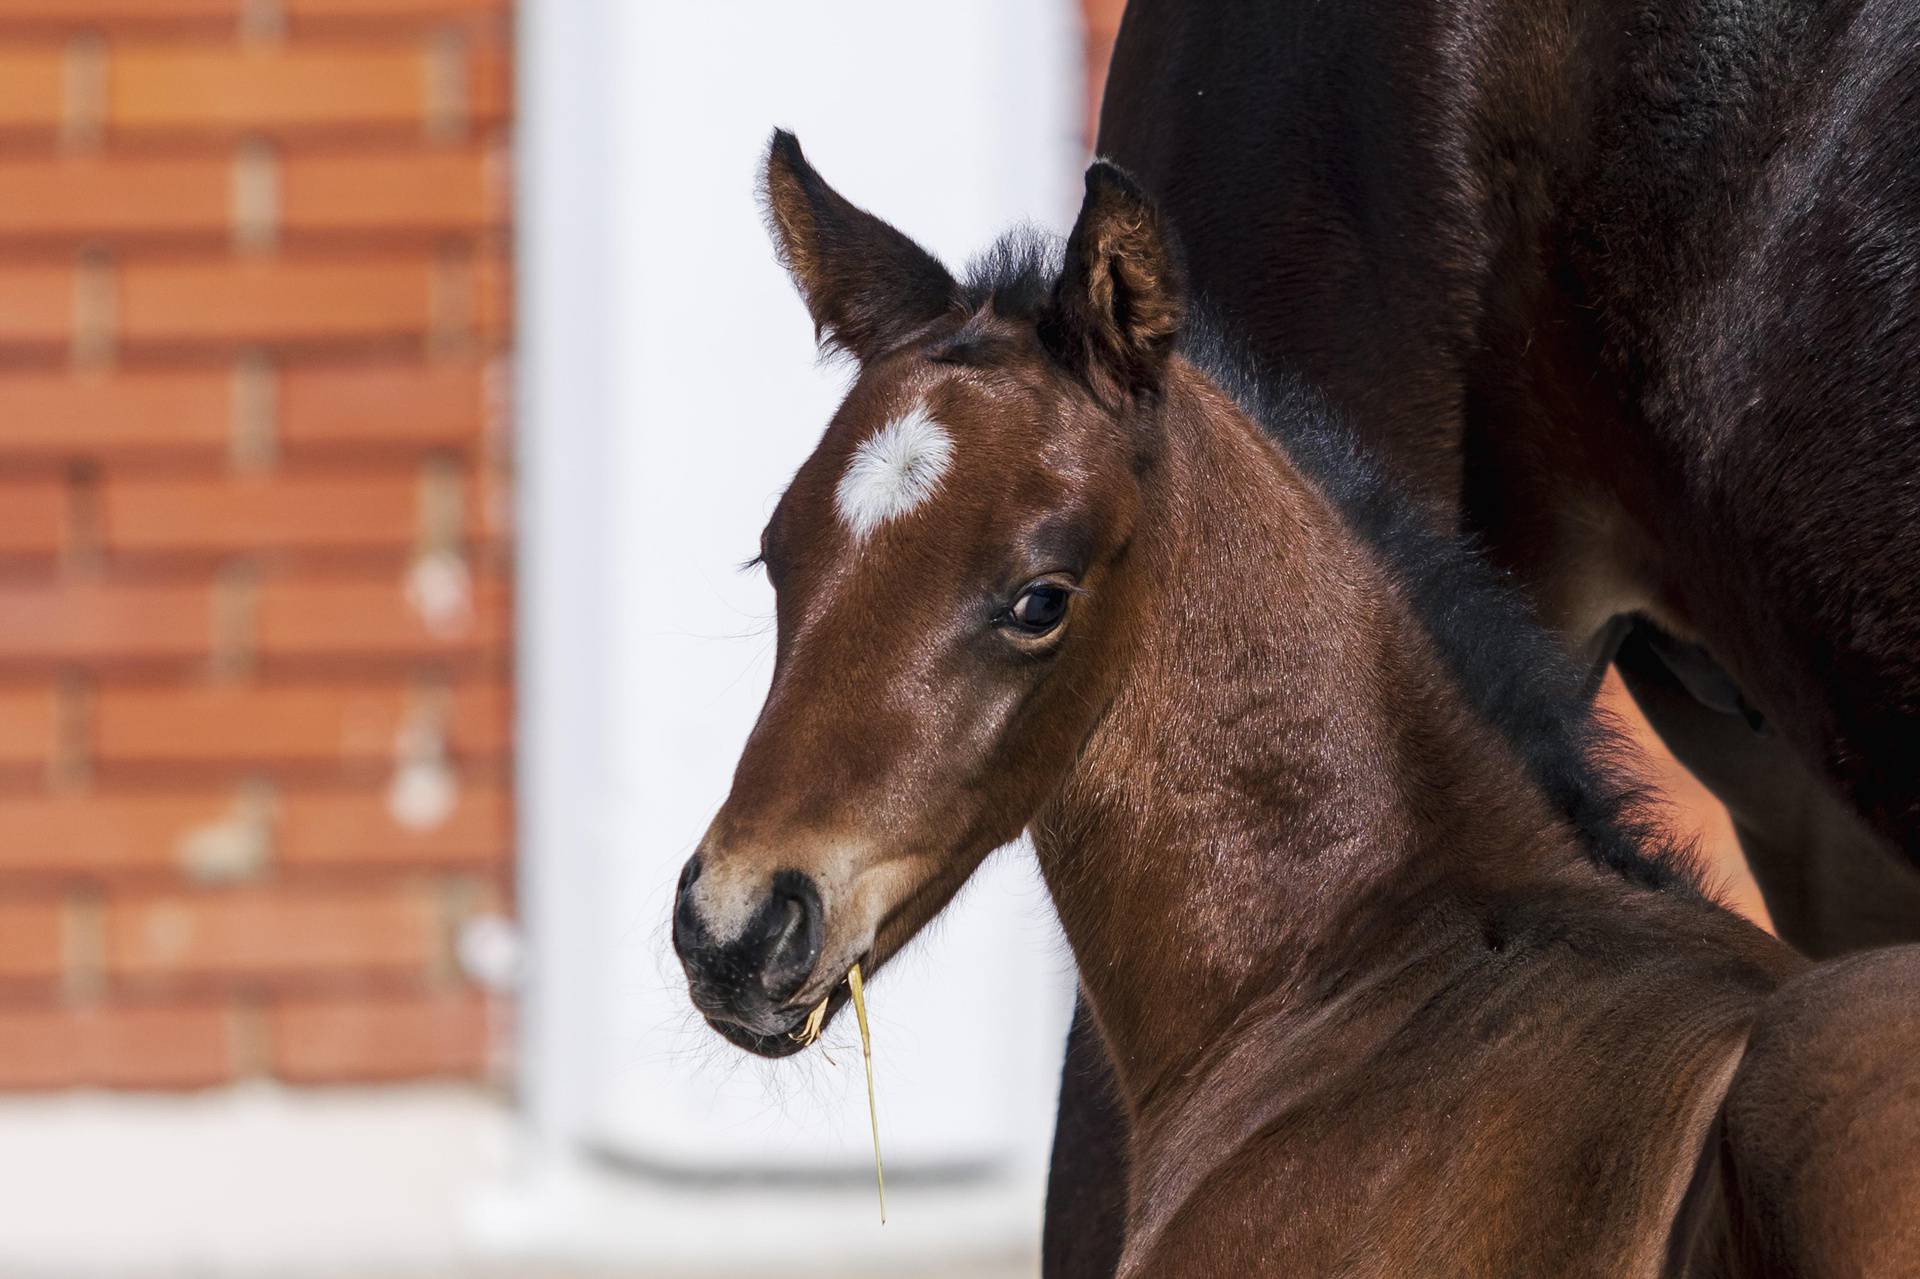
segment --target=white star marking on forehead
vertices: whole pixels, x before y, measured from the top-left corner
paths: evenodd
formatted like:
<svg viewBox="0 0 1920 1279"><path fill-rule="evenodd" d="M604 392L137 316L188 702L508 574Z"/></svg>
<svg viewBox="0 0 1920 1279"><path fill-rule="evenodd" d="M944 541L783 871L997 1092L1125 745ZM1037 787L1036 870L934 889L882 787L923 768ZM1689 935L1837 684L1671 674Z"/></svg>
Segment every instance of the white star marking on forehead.
<svg viewBox="0 0 1920 1279"><path fill-rule="evenodd" d="M836 505L839 516L858 543L883 523L912 511L933 495L950 462L954 442L948 430L930 416L923 405L917 405L910 412L889 422L857 446L837 487Z"/></svg>

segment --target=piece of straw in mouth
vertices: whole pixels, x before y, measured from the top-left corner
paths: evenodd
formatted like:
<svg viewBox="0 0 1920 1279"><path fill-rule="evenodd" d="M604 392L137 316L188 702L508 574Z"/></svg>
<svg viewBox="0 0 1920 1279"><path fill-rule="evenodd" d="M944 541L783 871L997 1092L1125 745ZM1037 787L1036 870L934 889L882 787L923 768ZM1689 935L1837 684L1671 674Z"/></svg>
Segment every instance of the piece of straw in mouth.
<svg viewBox="0 0 1920 1279"><path fill-rule="evenodd" d="M848 981L861 1035L876 1167L876 1179L879 1193L882 1225L885 1221L884 1175L881 1159L872 1068L870 1031L865 1009L863 983L857 962L849 970ZM820 1039L830 999L830 995L813 1008L800 1029L791 1032L790 1038L803 1046L810 1045Z"/></svg>
<svg viewBox="0 0 1920 1279"><path fill-rule="evenodd" d="M803 1046L812 1044L820 1038L830 998L830 996L822 999L816 1007L812 1010L802 1028L791 1033L791 1038Z"/></svg>
<svg viewBox="0 0 1920 1279"><path fill-rule="evenodd" d="M860 966L856 962L848 971L848 979L861 1037L873 1141L881 1220L882 1225L886 1220L884 1175L881 1157L873 1078L870 1030L866 1011Z"/></svg>

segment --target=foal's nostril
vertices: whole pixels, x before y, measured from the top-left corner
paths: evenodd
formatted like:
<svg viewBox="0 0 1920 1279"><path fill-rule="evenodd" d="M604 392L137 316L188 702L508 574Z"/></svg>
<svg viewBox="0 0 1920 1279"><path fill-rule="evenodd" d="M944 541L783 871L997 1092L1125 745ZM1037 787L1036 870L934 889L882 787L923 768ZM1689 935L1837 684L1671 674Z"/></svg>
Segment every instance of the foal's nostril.
<svg viewBox="0 0 1920 1279"><path fill-rule="evenodd" d="M766 914L758 982L769 1000L783 1002L798 991L812 971L822 943L823 923L818 893L809 879L791 871L776 876L774 897Z"/></svg>
<svg viewBox="0 0 1920 1279"><path fill-rule="evenodd" d="M770 999L780 1000L794 992L810 971L812 955L807 942L807 911L804 903L798 898L787 898L777 904L772 921L773 927L764 951L764 960L759 979Z"/></svg>
<svg viewBox="0 0 1920 1279"><path fill-rule="evenodd" d="M682 872L673 912L672 929L673 945L686 970L693 999L707 1014L749 1026L786 1017L785 1007L810 977L824 942L824 912L818 890L807 875L790 869L776 872L750 917L721 933L699 903L710 893L694 890L703 870L697 857Z"/></svg>

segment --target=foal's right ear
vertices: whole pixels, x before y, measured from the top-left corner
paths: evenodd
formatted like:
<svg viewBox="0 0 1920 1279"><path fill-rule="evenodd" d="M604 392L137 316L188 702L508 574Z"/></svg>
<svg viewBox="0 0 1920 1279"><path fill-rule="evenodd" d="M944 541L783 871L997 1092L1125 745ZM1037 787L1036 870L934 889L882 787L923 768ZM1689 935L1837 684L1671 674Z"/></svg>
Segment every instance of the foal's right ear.
<svg viewBox="0 0 1920 1279"><path fill-rule="evenodd" d="M1176 240L1156 205L1121 168L1098 160L1086 171L1084 204L1065 248L1063 268L1051 306L1042 321L1042 338L1058 359L1098 388L1114 388L1131 395L1156 389L1187 315L1187 285L1183 260Z"/></svg>
<svg viewBox="0 0 1920 1279"><path fill-rule="evenodd" d="M762 201L776 249L808 307L819 339L839 347L863 361L890 349L951 310L958 299L959 287L939 261L895 228L843 198L808 163L794 134L777 129L769 146L762 183Z"/></svg>

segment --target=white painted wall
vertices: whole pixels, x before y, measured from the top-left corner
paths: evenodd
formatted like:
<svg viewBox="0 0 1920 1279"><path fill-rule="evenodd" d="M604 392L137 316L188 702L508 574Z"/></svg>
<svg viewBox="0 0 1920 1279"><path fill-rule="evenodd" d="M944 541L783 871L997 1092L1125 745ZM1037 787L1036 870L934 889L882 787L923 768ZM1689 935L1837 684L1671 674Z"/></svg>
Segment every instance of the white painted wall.
<svg viewBox="0 0 1920 1279"><path fill-rule="evenodd" d="M442 1085L298 1090L260 1083L195 1095L76 1093L0 1098L0 1274L10 1279L342 1279L349 1276L479 1275L485 1264L471 1230L472 1201L509 1168L511 1123L502 1106L477 1088Z"/></svg>
<svg viewBox="0 0 1920 1279"><path fill-rule="evenodd" d="M720 800L769 675L771 595L760 575L738 573L783 483L816 442L847 377L817 364L806 315L769 251L752 193L765 138L775 123L793 128L827 179L957 265L1019 219L1064 228L1079 190L1079 34L1072 0L637 2L633 0L529 0L523 9L521 140L522 844L530 954L524 1049L529 1154L523 1174L480 1217L505 1245L684 1263L774 1260L831 1264L1031 1249L1071 980L1069 961L1024 852L1002 852L930 939L890 966L870 991L892 1222L881 1230L872 1203L865 1103L850 1017L818 1052L761 1064L722 1044L691 1015L666 933L674 875Z"/></svg>

